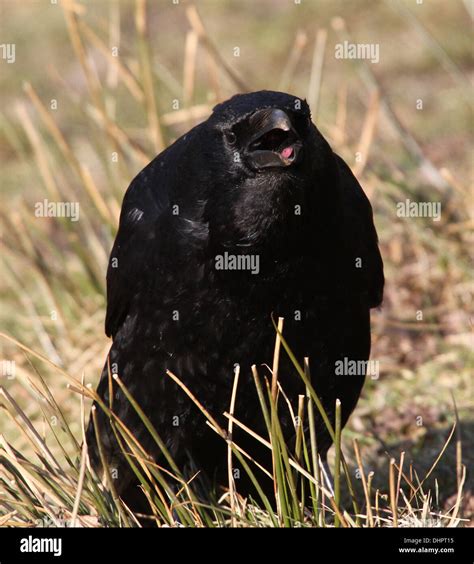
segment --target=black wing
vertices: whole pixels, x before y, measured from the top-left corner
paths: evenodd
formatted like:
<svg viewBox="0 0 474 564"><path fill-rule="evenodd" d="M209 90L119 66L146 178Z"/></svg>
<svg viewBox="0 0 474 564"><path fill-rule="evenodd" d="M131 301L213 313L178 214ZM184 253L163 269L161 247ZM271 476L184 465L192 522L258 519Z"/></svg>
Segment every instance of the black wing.
<svg viewBox="0 0 474 564"><path fill-rule="evenodd" d="M147 277L152 273L160 254L160 243L157 236L160 224L165 214L170 208L170 204L177 182L177 174L181 160L189 144L189 134L179 139L154 159L137 175L128 188L123 201L118 232L111 253L107 273L107 307L105 329L106 335L115 337L130 309L131 301L140 291L140 285L146 285Z"/></svg>
<svg viewBox="0 0 474 564"><path fill-rule="evenodd" d="M110 255L107 273L107 307L105 329L107 335L114 337L119 329L128 311L131 299L135 292L138 277L143 276L143 267L148 264L147 259L155 232L156 224L164 210L169 206L169 196L166 183L160 182L159 175L156 174L162 156L160 155L138 174L129 186L123 201L118 232Z"/></svg>
<svg viewBox="0 0 474 564"><path fill-rule="evenodd" d="M123 201L118 232L111 254L107 274L107 308L105 328L107 335L113 337L117 334L129 311L134 298L145 294L156 272L162 265L163 254L173 252L162 238L163 232L169 233L171 227L175 236L183 235L190 245L206 243L208 234L206 225L202 223L202 203L199 198L206 181L200 180L200 158L196 158L196 154L206 143L207 135L206 122L197 125L162 152L139 173L129 186ZM177 203L180 211L176 214L174 207Z"/></svg>
<svg viewBox="0 0 474 564"><path fill-rule="evenodd" d="M358 256L361 256L364 262L364 269L369 299L370 308L378 306L382 303L384 283L383 263L378 245L378 238L373 219L372 207L362 188L349 167L340 156L335 155L338 166L346 218L350 224L350 233Z"/></svg>

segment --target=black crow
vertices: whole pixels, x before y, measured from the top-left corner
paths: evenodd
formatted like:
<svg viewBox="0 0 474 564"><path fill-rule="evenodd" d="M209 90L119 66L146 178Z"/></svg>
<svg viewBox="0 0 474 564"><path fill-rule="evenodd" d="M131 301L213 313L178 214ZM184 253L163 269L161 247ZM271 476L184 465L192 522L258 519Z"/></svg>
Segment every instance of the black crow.
<svg viewBox="0 0 474 564"><path fill-rule="evenodd" d="M364 370L346 371L351 362L368 360L370 349L370 309L381 304L384 284L383 268L369 201L347 164L335 153L313 123L306 101L285 93L264 91L237 95L215 107L211 116L172 144L138 174L124 196L118 233L111 254L107 277L106 334L114 339L97 390L102 400L114 410L153 458L161 465L164 458L135 411L109 373L118 375L150 420L180 468L198 470L212 481L225 476L226 443L210 429L201 413L165 371L174 372L214 417L226 428L227 420L221 415L229 408L235 363L239 363L241 372L235 412L237 418L261 435L267 435L250 367L272 364L275 336L271 316L285 318L284 335L298 360L310 359L312 382L332 422L336 397L342 401L342 424L346 423L358 400L365 377ZM136 487L134 474L124 459L107 416L99 407L96 412L101 440L109 465L116 470L117 491L124 497ZM298 395L304 393L304 384L283 352L278 380L295 408ZM267 449L238 430L235 441L265 465L268 461ZM323 460L332 442L321 417L317 418L317 445ZM93 465L100 465L92 418L86 435ZM288 441L294 434L294 424L286 408L280 410L282 429Z"/></svg>

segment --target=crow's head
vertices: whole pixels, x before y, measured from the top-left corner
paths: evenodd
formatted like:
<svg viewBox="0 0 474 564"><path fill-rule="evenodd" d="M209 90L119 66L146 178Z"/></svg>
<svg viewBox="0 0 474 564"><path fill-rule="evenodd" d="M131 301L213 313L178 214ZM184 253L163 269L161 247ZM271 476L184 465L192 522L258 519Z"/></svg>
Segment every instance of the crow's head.
<svg viewBox="0 0 474 564"><path fill-rule="evenodd" d="M226 146L230 149L235 163L242 162L243 167L247 167L256 172L271 168L275 169L288 167L296 164L302 156L303 143L302 138L310 120L309 115L299 114L271 107L257 110L244 119L239 121L231 126L224 128L223 133Z"/></svg>
<svg viewBox="0 0 474 564"><path fill-rule="evenodd" d="M276 173L297 165L304 161L305 145L310 151L314 142L313 134L315 129L311 121L310 109L306 101L285 93L266 91L237 95L214 108L214 112L209 121L216 129L221 136L223 150L230 159L232 169L246 174L271 172Z"/></svg>
<svg viewBox="0 0 474 564"><path fill-rule="evenodd" d="M275 248L281 248L282 241L288 242L304 236L302 226L312 213L312 201L317 197L323 202L325 195L321 196L322 186L327 186L333 166L333 154L328 144L311 121L310 109L306 101L286 93L267 91L237 95L215 107L212 116L203 124L205 135L201 144L206 152L206 161L212 170L209 183L211 187L206 207L211 237L219 245L237 247L259 247L271 245ZM205 143L211 130L213 142L209 144Z"/></svg>

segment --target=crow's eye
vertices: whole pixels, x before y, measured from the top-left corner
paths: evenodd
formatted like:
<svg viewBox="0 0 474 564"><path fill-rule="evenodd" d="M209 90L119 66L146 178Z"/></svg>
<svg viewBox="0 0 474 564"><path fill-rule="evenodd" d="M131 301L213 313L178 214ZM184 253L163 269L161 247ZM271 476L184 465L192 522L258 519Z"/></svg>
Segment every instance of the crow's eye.
<svg viewBox="0 0 474 564"><path fill-rule="evenodd" d="M236 136L234 132L230 131L226 131L225 134L225 136L229 144L233 145L236 141Z"/></svg>
<svg viewBox="0 0 474 564"><path fill-rule="evenodd" d="M292 121L297 131L301 134L303 134L308 131L312 123L311 120L311 116L305 112L305 113L301 112L297 113L295 112L292 118Z"/></svg>
<svg viewBox="0 0 474 564"><path fill-rule="evenodd" d="M308 127L311 125L311 115L306 113L302 113L300 117L300 122L302 126L307 128Z"/></svg>

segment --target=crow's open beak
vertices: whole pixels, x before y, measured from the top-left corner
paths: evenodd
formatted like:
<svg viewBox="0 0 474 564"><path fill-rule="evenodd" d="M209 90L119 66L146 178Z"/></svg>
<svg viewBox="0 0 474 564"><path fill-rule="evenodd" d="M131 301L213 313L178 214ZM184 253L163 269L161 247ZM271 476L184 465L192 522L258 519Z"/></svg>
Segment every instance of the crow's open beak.
<svg viewBox="0 0 474 564"><path fill-rule="evenodd" d="M247 146L247 150L250 161L257 169L272 167L285 167L289 166L295 162L302 147L301 139L295 130L288 114L282 110L273 108L256 111L251 117L249 121L250 128L254 132L249 139Z"/></svg>

